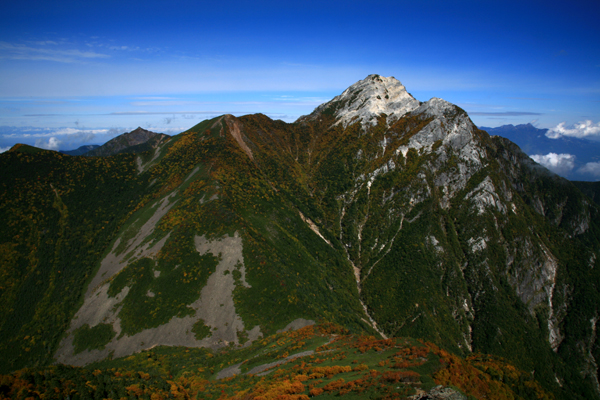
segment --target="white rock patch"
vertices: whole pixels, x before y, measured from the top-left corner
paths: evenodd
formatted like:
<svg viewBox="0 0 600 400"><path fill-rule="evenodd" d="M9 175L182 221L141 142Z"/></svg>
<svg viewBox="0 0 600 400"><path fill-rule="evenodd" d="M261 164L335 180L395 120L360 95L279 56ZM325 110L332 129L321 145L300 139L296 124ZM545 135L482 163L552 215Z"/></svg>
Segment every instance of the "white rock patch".
<svg viewBox="0 0 600 400"><path fill-rule="evenodd" d="M478 211L478 215L482 215L485 211L487 207L494 208L506 215L506 207L500 199L496 191L491 179L488 175L476 188L465 196L465 200L469 200L473 202Z"/></svg>
<svg viewBox="0 0 600 400"><path fill-rule="evenodd" d="M346 89L343 93L324 105L325 108L332 103L338 102L345 103L343 107L336 112L336 124L341 124L345 127L357 119L362 123L363 127L374 126L377 121L377 117L384 113L388 116L387 122L390 123L397 120L407 113L415 109L419 106L419 101L414 98L407 92L405 87L398 80L393 77L382 77L378 75L370 75L366 78L358 82Z"/></svg>

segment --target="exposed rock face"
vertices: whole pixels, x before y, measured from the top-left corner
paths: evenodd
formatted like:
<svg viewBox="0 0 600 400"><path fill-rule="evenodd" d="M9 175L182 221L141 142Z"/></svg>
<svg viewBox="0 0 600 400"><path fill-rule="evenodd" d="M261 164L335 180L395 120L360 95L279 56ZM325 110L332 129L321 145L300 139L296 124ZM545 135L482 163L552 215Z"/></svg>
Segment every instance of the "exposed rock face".
<svg viewBox="0 0 600 400"><path fill-rule="evenodd" d="M393 77L382 77L378 75L369 75L367 78L352 85L340 95L318 107L307 119L316 116L327 110L333 111L336 118L336 124L341 124L345 127L354 122L359 121L366 127L375 125L378 117L382 114L386 114L390 123L398 119L408 112L413 110L419 106L419 102L410 95L402 84Z"/></svg>
<svg viewBox="0 0 600 400"><path fill-rule="evenodd" d="M252 153L244 141L240 128L240 123L234 119L232 115L226 115L224 118L227 125L231 134L239 145L250 159L253 159Z"/></svg>
<svg viewBox="0 0 600 400"><path fill-rule="evenodd" d="M428 392L421 392L414 395L409 398L416 400L467 400L467 397L455 389L439 385L433 388Z"/></svg>
<svg viewBox="0 0 600 400"><path fill-rule="evenodd" d="M155 328L147 329L133 335L121 335L121 322L119 313L122 308L121 302L125 300L131 289L127 286L115 297L109 297L108 292L110 280L115 274L114 270L102 285L93 290L91 284L84 304L80 309L72 323L69 336L63 340L55 358L60 362L75 365L83 365L106 358L110 353L114 357L121 357L159 345L220 348L229 344L240 344L238 334L247 331L247 340L253 341L262 336L259 325L247 330L236 311L233 299L233 291L236 285L232 272L237 271L240 275L240 285L250 287L246 281L243 262L241 237L237 233L232 237L223 237L216 240L208 240L202 236L197 236L195 240L197 251L201 254L210 253L220 258L215 273L211 275L196 301L190 304L190 308L194 310L194 316L173 317L167 323ZM74 350L72 332L84 324L88 324L92 328L101 323L110 323L117 335L101 350L86 350L77 354ZM200 320L212 331L207 338L197 339L193 331L194 324ZM149 255L155 254L165 244L163 239L157 244L153 246ZM300 320L298 325L290 324L290 328L298 328L314 322L301 323L305 320ZM155 293L149 292L147 297L154 297ZM101 269L96 277L101 276Z"/></svg>
<svg viewBox="0 0 600 400"><path fill-rule="evenodd" d="M178 202L173 199L178 193L174 191L148 207L151 213L134 221L129 229L122 232L115 242L112 249L102 261L99 269L87 288L84 302L76 314L55 355L57 361L73 365L84 365L101 360L109 356L121 357L159 345L218 348L230 344L240 344L240 334L244 334L247 340L252 341L262 336L259 325L248 329L237 314L233 298L233 292L236 286L251 287L247 282L244 264L242 239L236 231L232 237L226 236L213 240L198 235L194 239L195 249L201 255L209 254L218 259L216 269L202 288L198 299L189 305L192 315L174 316L165 324L133 334L125 334L122 329L122 318L120 313L132 287L126 285L115 297L109 294L110 283L126 268L137 260L144 258L155 259L170 237L170 233L158 240L150 240L159 222ZM74 346L75 332L84 325L94 328L100 324L110 324L116 335L101 349L87 350L77 353ZM194 332L194 325L199 321L211 331L205 338L197 338ZM157 294L148 289L146 296L153 299ZM191 179L199 170L195 168L185 180ZM154 279L161 277L161 271L153 270ZM122 239L135 229L132 239ZM236 280L234 274L240 275Z"/></svg>

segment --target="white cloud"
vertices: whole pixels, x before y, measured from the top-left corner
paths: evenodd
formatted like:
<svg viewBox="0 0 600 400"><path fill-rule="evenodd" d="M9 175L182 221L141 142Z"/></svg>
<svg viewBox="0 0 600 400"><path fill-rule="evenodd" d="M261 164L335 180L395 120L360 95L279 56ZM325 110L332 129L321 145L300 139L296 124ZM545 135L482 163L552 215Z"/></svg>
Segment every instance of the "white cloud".
<svg viewBox="0 0 600 400"><path fill-rule="evenodd" d="M27 127L20 133L17 128L12 128L18 131L1 135L7 138L19 138L42 137L68 136L93 138L94 135L99 134L105 134L109 133L109 129L87 129L65 128L52 129L34 128Z"/></svg>
<svg viewBox="0 0 600 400"><path fill-rule="evenodd" d="M68 63L79 62L85 59L109 58L109 55L88 51L82 51L75 49L59 49L43 47L34 47L18 44L13 44L0 41L0 59L33 60L41 60Z"/></svg>
<svg viewBox="0 0 600 400"><path fill-rule="evenodd" d="M62 142L54 137L50 137L46 143L44 139L40 139L36 140L35 145L36 147L45 149L50 150L59 150L59 148L62 143Z"/></svg>
<svg viewBox="0 0 600 400"><path fill-rule="evenodd" d="M600 140L600 122L595 124L590 120L585 120L587 121L580 122L576 124L571 127L565 127L566 123L562 122L555 127L548 130L546 134L547 137L553 139L557 139L563 136L567 136L581 138L596 139Z"/></svg>
<svg viewBox="0 0 600 400"><path fill-rule="evenodd" d="M48 128L44 128L28 126L24 127L4 126L0 126L0 147L9 146L9 148L16 143L22 143L36 146L41 148L55 150L57 146L60 146L60 150L67 150L75 148L85 144L100 144L105 142L120 134L131 131L135 127L92 128L72 128L68 127ZM182 130L189 129L189 126Z"/></svg>
<svg viewBox="0 0 600 400"><path fill-rule="evenodd" d="M600 162L591 162L587 163L582 167L578 169L578 173L589 174L596 178L600 178Z"/></svg>
<svg viewBox="0 0 600 400"><path fill-rule="evenodd" d="M531 155L530 157L536 162L542 165L553 172L559 175L563 175L567 174L574 168L575 164L575 155L567 154L563 154L549 153L546 155Z"/></svg>
<svg viewBox="0 0 600 400"><path fill-rule="evenodd" d="M59 129L54 132L55 135L75 135L79 136L84 135L88 135L103 134L108 133L109 129L83 129L65 128L61 128L63 129Z"/></svg>
<svg viewBox="0 0 600 400"><path fill-rule="evenodd" d="M11 148L9 147L0 147L0 153L2 153L7 151Z"/></svg>

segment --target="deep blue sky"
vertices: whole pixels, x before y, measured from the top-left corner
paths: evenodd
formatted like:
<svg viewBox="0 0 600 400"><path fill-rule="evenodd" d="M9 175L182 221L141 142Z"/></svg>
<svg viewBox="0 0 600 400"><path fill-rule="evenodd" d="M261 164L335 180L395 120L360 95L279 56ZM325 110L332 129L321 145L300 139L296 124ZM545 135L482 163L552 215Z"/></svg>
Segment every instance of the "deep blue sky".
<svg viewBox="0 0 600 400"><path fill-rule="evenodd" d="M83 143L101 143L114 136L139 126L159 132L178 133L206 118L225 113L243 114L261 112L290 122L343 91L348 86L372 73L397 77L419 101L439 96L464 108L477 125L492 126L532 122L540 128L567 127L589 120L588 138L600 139L600 3L596 1L408 1L208 1L24 1L0 2L0 151L20 141L48 148L71 149ZM575 128L573 135L584 135Z"/></svg>

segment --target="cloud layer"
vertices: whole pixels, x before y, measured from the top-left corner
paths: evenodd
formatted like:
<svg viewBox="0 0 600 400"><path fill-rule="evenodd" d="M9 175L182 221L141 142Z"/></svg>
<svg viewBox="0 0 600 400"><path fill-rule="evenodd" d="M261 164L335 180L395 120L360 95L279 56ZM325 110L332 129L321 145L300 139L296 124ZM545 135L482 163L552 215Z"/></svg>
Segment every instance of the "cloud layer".
<svg viewBox="0 0 600 400"><path fill-rule="evenodd" d="M590 162L588 163L587 163L582 167L578 169L579 173L592 175L595 179L600 179L600 162Z"/></svg>
<svg viewBox="0 0 600 400"><path fill-rule="evenodd" d="M43 139L37 139L35 143L35 147L41 148L49 150L53 150L57 151L59 150L61 145L62 145L62 141L61 141L54 137L50 137L47 141Z"/></svg>
<svg viewBox="0 0 600 400"><path fill-rule="evenodd" d="M133 129L123 128L103 128L97 129L75 128L65 127L53 129L49 128L0 126L0 150L8 150L15 143L22 143L49 150L66 150L78 147L85 144L98 144L103 143L120 134Z"/></svg>
<svg viewBox="0 0 600 400"><path fill-rule="evenodd" d="M536 154L530 156L534 161L542 165L553 172L559 175L563 176L568 174L572 171L575 166L575 156L570 154L563 154L549 153L545 155Z"/></svg>
<svg viewBox="0 0 600 400"><path fill-rule="evenodd" d="M570 127L567 127L565 122L562 122L555 127L548 130L546 134L547 137L553 139L557 139L561 137L573 137L600 140L600 122L595 124L590 120L585 120L587 121L580 122Z"/></svg>

